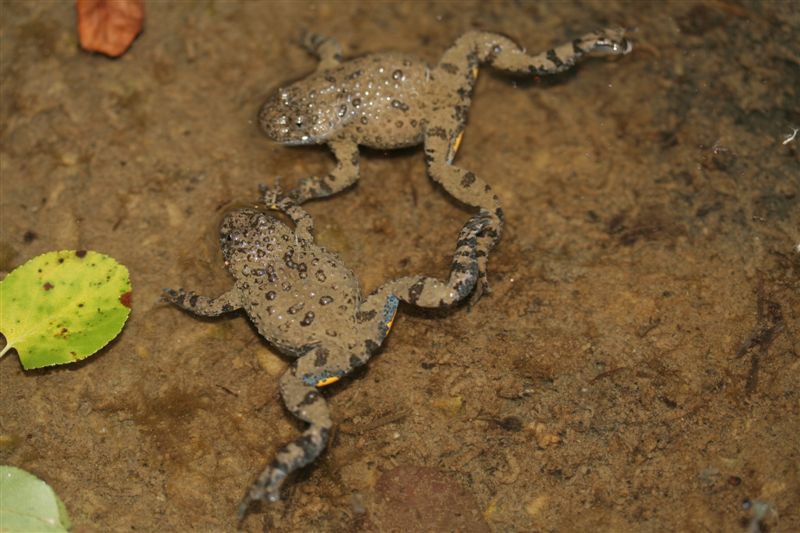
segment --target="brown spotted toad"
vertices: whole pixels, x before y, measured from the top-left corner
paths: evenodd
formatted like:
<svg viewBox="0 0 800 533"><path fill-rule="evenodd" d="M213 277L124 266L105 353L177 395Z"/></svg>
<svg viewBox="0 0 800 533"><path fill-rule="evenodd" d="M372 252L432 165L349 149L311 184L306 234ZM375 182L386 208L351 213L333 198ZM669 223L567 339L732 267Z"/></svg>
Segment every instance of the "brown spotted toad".
<svg viewBox="0 0 800 533"><path fill-rule="evenodd" d="M286 407L298 418L309 424L301 436L281 449L249 490L239 509L240 518L244 516L250 503L255 500L278 501L280 488L287 475L315 460L326 446L332 424L328 406L317 388L333 383L365 363L380 346L390 330L400 301L422 308L442 308L461 301L474 289L478 278L477 240L490 225L489 218L481 213L469 220L460 233L449 279L445 282L425 276L405 277L386 283L365 298L355 276L335 253L315 244L312 234L313 222L309 215L288 197L278 198L266 191L267 205L285 213L295 223L292 229L262 209L248 208L235 210L227 214L220 227L220 239L226 266L234 278L234 286L221 296L211 298L182 290L164 290L166 300L196 315L208 317L243 309L264 338L284 354L295 359L280 381L280 391Z"/></svg>
<svg viewBox="0 0 800 533"><path fill-rule="evenodd" d="M499 200L487 183L473 173L452 164L462 137L479 66L486 63L499 70L520 74L544 75L566 71L585 55L592 53L628 54L633 48L621 29L607 29L589 34L537 55L530 55L509 38L495 33L472 31L461 36L433 68L413 56L396 53L378 53L343 61L339 44L334 40L312 35L305 37L304 45L319 57L318 69L309 76L277 91L261 107L258 118L261 127L271 139L289 145L328 144L336 160L336 166L328 175L305 178L290 195L298 203L331 195L355 183L359 177L359 145L380 149L392 149L423 144L429 175L457 200L486 212L492 225L480 238L478 247L479 281L473 300L486 288L486 256L499 240L503 222L503 215Z"/></svg>

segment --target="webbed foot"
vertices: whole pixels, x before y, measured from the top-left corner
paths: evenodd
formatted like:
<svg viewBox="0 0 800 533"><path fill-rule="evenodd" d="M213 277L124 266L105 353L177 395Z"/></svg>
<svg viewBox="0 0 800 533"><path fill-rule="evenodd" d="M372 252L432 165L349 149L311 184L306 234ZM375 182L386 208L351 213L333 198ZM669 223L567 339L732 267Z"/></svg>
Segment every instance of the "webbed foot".
<svg viewBox="0 0 800 533"><path fill-rule="evenodd" d="M168 288L163 288L162 293L159 300L161 302L173 304L180 306L182 306L182 304L190 293L181 288L176 290Z"/></svg>
<svg viewBox="0 0 800 533"><path fill-rule="evenodd" d="M338 42L334 39L308 31L304 31L300 38L299 43L305 50L319 59L320 63L318 68L322 70L333 67L339 64L342 60L341 48Z"/></svg>
<svg viewBox="0 0 800 533"><path fill-rule="evenodd" d="M284 201L295 203L291 198L289 194L282 191L280 184L281 179L279 176L275 178L275 182L273 187L263 183L258 185L261 200L269 209L276 210L284 210L280 207L284 205Z"/></svg>
<svg viewBox="0 0 800 533"><path fill-rule="evenodd" d="M471 310L473 306L477 304L480 299L485 295L491 294L492 290L488 281L488 276L485 256L484 256L478 260L478 278L474 289L467 303L468 310Z"/></svg>
<svg viewBox="0 0 800 533"><path fill-rule="evenodd" d="M264 501L272 503L277 502L280 498L280 488L286 476L285 472L270 465L259 477L256 483L251 486L242 500L238 508L237 517L239 524L243 521L251 504L257 501Z"/></svg>

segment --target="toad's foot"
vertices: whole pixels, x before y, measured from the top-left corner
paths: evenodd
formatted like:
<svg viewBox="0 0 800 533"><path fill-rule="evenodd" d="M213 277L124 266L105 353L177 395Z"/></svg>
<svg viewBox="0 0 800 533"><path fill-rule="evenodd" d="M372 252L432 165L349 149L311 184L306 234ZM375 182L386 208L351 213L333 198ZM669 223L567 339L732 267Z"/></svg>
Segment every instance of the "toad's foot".
<svg viewBox="0 0 800 533"><path fill-rule="evenodd" d="M300 39L300 45L310 53L318 58L320 62L317 70L324 70L337 66L343 59L340 45L337 40L308 31L304 31Z"/></svg>
<svg viewBox="0 0 800 533"><path fill-rule="evenodd" d="M262 200L268 209L281 211L291 219L295 225L295 233L296 237L310 241L313 241L313 219L295 200L290 193L286 194L282 193L277 178L274 188L263 184L259 184L259 190L262 196Z"/></svg>
<svg viewBox="0 0 800 533"><path fill-rule="evenodd" d="M462 301L473 292L479 279L478 254L479 239L491 228L491 219L488 213L482 212L469 220L461 230L451 266L451 272L447 281L427 276L412 276L400 278L386 283L369 296L366 308L372 306L377 311L386 300L386 295L392 295L401 301L420 308L436 309L448 307Z"/></svg>
<svg viewBox="0 0 800 533"><path fill-rule="evenodd" d="M275 178L275 182L273 187L263 183L258 185L261 200L270 210L284 210L281 206L288 206L288 202L294 203L288 194L284 194L281 188L280 183L281 178L279 176Z"/></svg>
<svg viewBox="0 0 800 533"><path fill-rule="evenodd" d="M470 297L469 302L470 308L477 303L484 294L491 294L491 290L488 279L488 270L487 266L489 253L499 241L503 220L502 209L498 208L494 214L486 210L482 210L480 215L484 226L477 238L477 242L475 253L477 268L477 280L475 288Z"/></svg>
<svg viewBox="0 0 800 533"><path fill-rule="evenodd" d="M359 178L359 155L358 144L349 140L332 140L327 143L336 161L336 166L329 174L322 176L311 176L303 178L295 189L285 194L298 204L302 204L310 200L327 197L337 193L355 184Z"/></svg>

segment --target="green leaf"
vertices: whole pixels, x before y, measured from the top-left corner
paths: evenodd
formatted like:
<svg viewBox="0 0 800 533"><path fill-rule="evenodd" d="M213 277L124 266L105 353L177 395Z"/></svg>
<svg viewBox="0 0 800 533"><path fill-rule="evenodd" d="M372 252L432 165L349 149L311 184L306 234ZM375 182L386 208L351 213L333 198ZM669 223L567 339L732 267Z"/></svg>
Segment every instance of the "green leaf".
<svg viewBox="0 0 800 533"><path fill-rule="evenodd" d="M17 352L25 370L77 361L92 355L119 334L130 312L131 300L131 288L128 270L112 258L94 251L59 251L46 253L34 258L10 273L0 284L0 332L5 336L7 344L0 353L0 357L13 347Z"/></svg>
<svg viewBox="0 0 800 533"><path fill-rule="evenodd" d="M48 533L67 532L71 526L70 520L64 505L49 485L36 477L18 468L7 466L0 466L0 531L7 533L37 532Z"/></svg>

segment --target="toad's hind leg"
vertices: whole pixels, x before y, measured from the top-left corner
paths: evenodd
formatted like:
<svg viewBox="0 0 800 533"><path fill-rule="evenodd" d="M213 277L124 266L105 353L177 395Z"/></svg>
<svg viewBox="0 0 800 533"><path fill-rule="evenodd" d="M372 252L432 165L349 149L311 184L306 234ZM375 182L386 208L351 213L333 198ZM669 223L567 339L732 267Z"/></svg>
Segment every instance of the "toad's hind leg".
<svg viewBox="0 0 800 533"><path fill-rule="evenodd" d="M427 276L410 276L393 280L385 284L371 294L362 306L363 316L376 318L378 324L379 338L375 340L380 344L391 326L398 301L402 301L417 307L433 309L451 306L461 301L469 295L476 286L479 274L477 258L477 245L480 235L490 227L490 219L485 215L479 214L469 220L460 232L452 262L450 274L446 281Z"/></svg>
<svg viewBox="0 0 800 533"><path fill-rule="evenodd" d="M240 505L238 514L240 520L244 517L250 504L256 500L278 501L280 495L280 488L286 477L296 470L313 462L326 447L332 423L327 403L316 387L318 383L307 379L309 375L300 370L306 367L316 368L320 357L327 357L327 352L319 348L298 359L282 377L280 383L280 389L285 405L293 415L310 425L297 439L283 447L251 487Z"/></svg>
<svg viewBox="0 0 800 533"><path fill-rule="evenodd" d="M488 254L500 239L503 223L503 213L499 199L490 186L474 173L451 164L457 148L463 126L455 117L448 117L436 128L428 128L425 138L425 151L428 173L433 180L441 185L448 193L461 202L480 209L480 214L489 221L478 238L477 248L478 284L472 299L473 303L477 301L483 292L488 292L488 281L486 277L486 266Z"/></svg>
<svg viewBox="0 0 800 533"><path fill-rule="evenodd" d="M491 227L479 238L478 249L479 283L473 301L488 287L486 276L487 255L499 240L503 221L499 200L488 184L469 171L452 165L461 140L471 99L471 93L481 64L488 64L502 71L531 74L549 74L566 70L584 55L594 52L625 54L631 50L631 43L625 39L623 30L603 30L587 34L580 38L534 56L528 55L522 47L503 35L474 31L464 34L444 55L431 74L432 94L432 109L438 109L429 118L425 133L425 151L429 175L455 198L469 205L479 208L492 218Z"/></svg>
<svg viewBox="0 0 800 533"><path fill-rule="evenodd" d="M536 55L528 55L523 48L508 37L494 33L475 31L465 33L446 51L433 73L433 77L441 86L448 87L453 91L463 90L470 91L479 65L488 64L499 70L521 74L541 75L562 72L570 68L585 55L594 53L619 55L629 53L632 49L632 43L625 38L623 29L606 29L585 34L581 37Z"/></svg>

